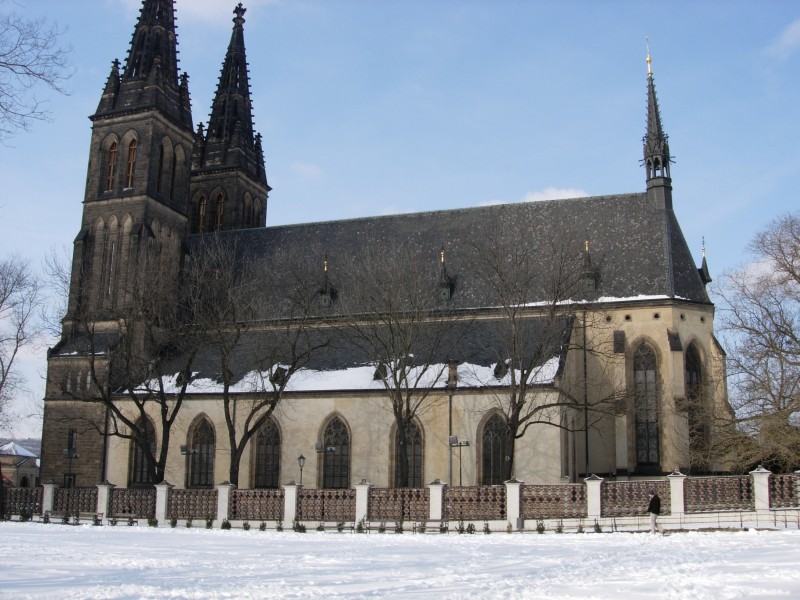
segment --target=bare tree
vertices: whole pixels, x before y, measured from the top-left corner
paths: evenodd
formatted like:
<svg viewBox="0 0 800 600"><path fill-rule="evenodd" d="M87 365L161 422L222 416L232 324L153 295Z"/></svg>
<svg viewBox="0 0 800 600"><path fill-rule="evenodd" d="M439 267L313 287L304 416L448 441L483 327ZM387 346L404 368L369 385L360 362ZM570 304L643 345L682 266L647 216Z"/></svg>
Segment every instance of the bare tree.
<svg viewBox="0 0 800 600"><path fill-rule="evenodd" d="M34 121L48 119L48 112L45 101L36 94L41 89L48 89L57 93L66 94L65 84L70 75L68 61L69 49L59 43L63 32L57 26L43 19L33 20L14 14L2 14L0 18L0 141L5 140L19 130L28 131Z"/></svg>
<svg viewBox="0 0 800 600"><path fill-rule="evenodd" d="M280 404L289 383L296 373L308 363L314 353L328 344L327 337L311 329L320 289L311 282L308 260L298 254L273 256L267 261L258 261L232 240L219 236L207 236L194 250L187 269L188 279L195 285L193 305L199 309L192 317L203 330L204 352L216 366L222 384L221 399L230 446L229 481L238 486L241 460L250 441ZM270 303L266 288L278 289L281 293L280 302ZM241 373L242 365L249 365L249 373ZM270 317L269 323L259 323L266 316Z"/></svg>
<svg viewBox="0 0 800 600"><path fill-rule="evenodd" d="M423 255L410 246L396 248L390 253L371 250L381 245L366 243L364 251L342 266L343 277L351 283L342 299L342 310L346 316L340 329L343 339L359 349L375 366L375 379L381 382L396 424L396 487L408 487L410 482L408 433L414 419L433 406L440 396L432 393L445 376L451 356L467 326L467 318L457 319L442 294L448 295L451 283L447 280L443 252L439 261L436 256Z"/></svg>
<svg viewBox="0 0 800 600"><path fill-rule="evenodd" d="M728 433L721 439L740 467L752 466L762 461L776 469L787 470L800 467L800 215L796 213L779 217L755 237L749 247L755 259L746 266L723 277L715 291L721 299L722 328L729 348L728 369L733 390L731 402L735 415L721 431Z"/></svg>
<svg viewBox="0 0 800 600"><path fill-rule="evenodd" d="M598 281L599 273L582 241L542 236L507 236L499 219L472 243L471 261L477 278L488 291L490 305L495 307L496 315L492 320L487 349L495 354L496 366L492 377L483 377L479 384L494 390L494 402L505 418L506 428L503 438L504 459L499 480L504 481L513 477L516 440L522 438L535 424L545 424L572 430L588 430L597 419L613 405L613 398L594 399L590 407L587 391L590 382L585 368L582 382L573 382L571 388L554 380L560 357L570 348L583 354L584 364L606 350L600 346L592 347L584 334L588 330L601 328L590 309L578 310L569 300L590 300ZM565 412L582 410L584 418L564 419ZM602 386L592 384L593 392Z"/></svg>

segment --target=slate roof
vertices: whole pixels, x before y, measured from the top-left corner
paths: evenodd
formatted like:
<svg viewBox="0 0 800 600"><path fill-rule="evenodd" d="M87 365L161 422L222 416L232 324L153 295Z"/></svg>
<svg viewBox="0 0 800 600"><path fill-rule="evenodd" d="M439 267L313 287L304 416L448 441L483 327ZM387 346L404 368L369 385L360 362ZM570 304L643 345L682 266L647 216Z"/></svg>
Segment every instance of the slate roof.
<svg viewBox="0 0 800 600"><path fill-rule="evenodd" d="M469 257L473 241L488 236L503 235L512 240L528 238L534 246L533 256L542 256L543 263L552 255L549 246L555 240L573 247L577 257L584 251L584 240L589 240L592 264L599 270L599 282L594 300L629 299L639 296L674 298L701 304L711 304L673 210L654 209L646 193L631 194L508 204L481 207L282 226L224 232L217 235L234 240L255 260L278 262L282 256L298 249L317 257L321 276L323 260L327 257L330 265L330 279L341 293L346 293L348 282L337 278L337 263L359 254L366 243L376 247L373 252L389 254L404 245L413 247L422 256L438 262L440 249L445 248L447 272L454 277L455 287L449 307L455 309L471 309L498 306L494 293L474 273ZM529 297L528 302L548 302L551 298L543 293ZM265 295L279 287L265 281ZM201 235L189 237L188 246L199 243ZM574 296L577 302L587 297Z"/></svg>

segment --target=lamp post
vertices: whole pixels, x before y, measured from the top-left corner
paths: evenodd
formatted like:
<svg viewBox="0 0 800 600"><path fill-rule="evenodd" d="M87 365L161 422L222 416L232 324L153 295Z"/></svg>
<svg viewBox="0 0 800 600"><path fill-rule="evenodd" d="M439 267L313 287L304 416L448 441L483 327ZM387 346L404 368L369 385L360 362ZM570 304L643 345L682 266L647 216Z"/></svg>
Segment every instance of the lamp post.
<svg viewBox="0 0 800 600"><path fill-rule="evenodd" d="M65 477L65 487L70 488L74 488L74 475L72 472L72 461L76 460L80 457L73 447L69 447L64 449L62 453L63 457L68 459L68 471Z"/></svg>
<svg viewBox="0 0 800 600"><path fill-rule="evenodd" d="M303 481L303 469L305 462L305 457L301 454L298 458L298 463L300 470L300 476L299 483L302 487Z"/></svg>
<svg viewBox="0 0 800 600"><path fill-rule="evenodd" d="M462 447L470 447L470 442L465 440L466 441L459 441L457 436L451 435L449 438L449 444L450 448L458 447L459 451L459 487L463 486L462 485Z"/></svg>

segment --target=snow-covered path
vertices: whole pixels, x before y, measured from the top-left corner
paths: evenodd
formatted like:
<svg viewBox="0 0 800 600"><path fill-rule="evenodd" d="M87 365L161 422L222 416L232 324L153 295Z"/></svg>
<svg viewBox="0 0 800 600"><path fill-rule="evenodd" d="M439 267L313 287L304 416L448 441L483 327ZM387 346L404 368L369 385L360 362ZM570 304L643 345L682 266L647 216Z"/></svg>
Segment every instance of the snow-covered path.
<svg viewBox="0 0 800 600"><path fill-rule="evenodd" d="M448 535L306 533L214 530L2 523L0 527L0 597L17 599L228 598L577 598L584 600L595 598L800 598L800 531L764 532L676 533L666 537L623 533Z"/></svg>

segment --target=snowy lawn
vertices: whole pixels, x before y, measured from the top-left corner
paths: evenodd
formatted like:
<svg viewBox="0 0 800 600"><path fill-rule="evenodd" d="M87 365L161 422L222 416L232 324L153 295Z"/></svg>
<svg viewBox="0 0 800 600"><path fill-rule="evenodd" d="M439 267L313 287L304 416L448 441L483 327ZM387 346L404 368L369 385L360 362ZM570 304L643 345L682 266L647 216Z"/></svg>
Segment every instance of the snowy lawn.
<svg viewBox="0 0 800 600"><path fill-rule="evenodd" d="M424 535L268 532L107 526L6 523L0 523L0 597L17 599L226 598L490 598L669 598L800 598L800 531L676 533L661 537L644 533L526 534Z"/></svg>

